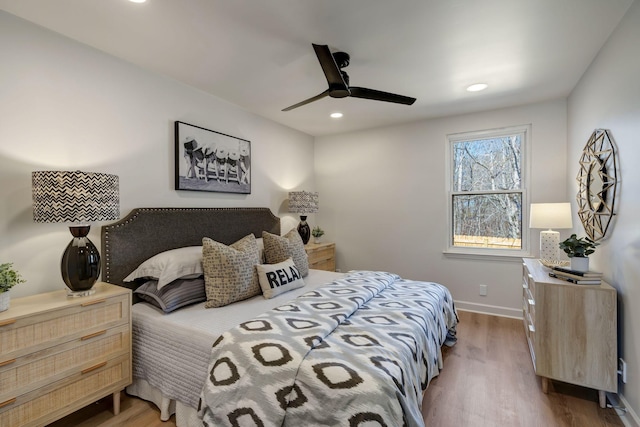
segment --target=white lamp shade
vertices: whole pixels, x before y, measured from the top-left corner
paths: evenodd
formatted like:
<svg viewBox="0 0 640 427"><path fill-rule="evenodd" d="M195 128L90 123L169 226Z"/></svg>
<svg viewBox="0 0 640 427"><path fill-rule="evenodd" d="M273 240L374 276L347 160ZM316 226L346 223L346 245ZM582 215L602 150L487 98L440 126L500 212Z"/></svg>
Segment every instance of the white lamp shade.
<svg viewBox="0 0 640 427"><path fill-rule="evenodd" d="M530 205L530 228L545 229L557 229L572 228L571 204L567 202L568 203L535 203Z"/></svg>

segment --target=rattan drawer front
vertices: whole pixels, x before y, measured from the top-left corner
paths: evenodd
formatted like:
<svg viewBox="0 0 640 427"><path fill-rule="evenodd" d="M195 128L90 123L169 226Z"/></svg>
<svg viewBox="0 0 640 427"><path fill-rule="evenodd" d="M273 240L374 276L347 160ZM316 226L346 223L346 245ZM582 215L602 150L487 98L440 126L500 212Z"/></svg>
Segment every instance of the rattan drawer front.
<svg viewBox="0 0 640 427"><path fill-rule="evenodd" d="M330 259L317 261L313 263L309 263L309 268L320 270L335 271L335 260L336 259L332 258Z"/></svg>
<svg viewBox="0 0 640 427"><path fill-rule="evenodd" d="M324 244L310 244L305 247L308 256L309 268L322 270L335 271L335 244L332 243L328 244Z"/></svg>
<svg viewBox="0 0 640 427"><path fill-rule="evenodd" d="M80 371L90 365L125 354L129 354L131 341L129 324L118 327L100 331L63 344L15 359L10 359L0 363L0 403L11 397L27 393L32 390L69 376Z"/></svg>
<svg viewBox="0 0 640 427"><path fill-rule="evenodd" d="M104 396L111 390L123 388L130 383L131 373L130 369L131 363L129 354L85 368L85 373L79 372L75 375L32 392L6 401L5 405L0 408L0 425L4 427L31 426L40 426L45 425Z"/></svg>
<svg viewBox="0 0 640 427"><path fill-rule="evenodd" d="M121 324L128 324L130 315L129 296L125 295L91 301L86 303L79 303L59 309L30 316L16 319L15 321L0 327L0 347L3 359L8 356L14 358L61 343L77 339L84 335Z"/></svg>

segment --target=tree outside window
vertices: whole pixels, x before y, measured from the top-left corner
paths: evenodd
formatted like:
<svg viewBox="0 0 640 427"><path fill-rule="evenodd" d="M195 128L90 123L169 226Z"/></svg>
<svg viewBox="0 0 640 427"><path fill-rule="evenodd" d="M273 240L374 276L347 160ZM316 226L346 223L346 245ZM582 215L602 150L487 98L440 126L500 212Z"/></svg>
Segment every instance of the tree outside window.
<svg viewBox="0 0 640 427"><path fill-rule="evenodd" d="M480 252L484 250L503 251L521 251L526 250L523 239L523 211L525 195L524 155L528 126L490 131L474 132L449 136L450 150L450 237L449 248L469 248L473 252Z"/></svg>

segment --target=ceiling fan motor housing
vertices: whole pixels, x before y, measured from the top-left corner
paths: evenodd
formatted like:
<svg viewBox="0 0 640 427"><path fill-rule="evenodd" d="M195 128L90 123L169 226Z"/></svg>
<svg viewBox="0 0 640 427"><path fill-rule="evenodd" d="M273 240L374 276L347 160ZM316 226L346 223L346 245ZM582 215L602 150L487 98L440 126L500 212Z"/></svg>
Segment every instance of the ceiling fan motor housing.
<svg viewBox="0 0 640 427"><path fill-rule="evenodd" d="M340 69L344 68L348 66L350 62L350 57L348 53L342 52L335 52L332 54L337 65Z"/></svg>

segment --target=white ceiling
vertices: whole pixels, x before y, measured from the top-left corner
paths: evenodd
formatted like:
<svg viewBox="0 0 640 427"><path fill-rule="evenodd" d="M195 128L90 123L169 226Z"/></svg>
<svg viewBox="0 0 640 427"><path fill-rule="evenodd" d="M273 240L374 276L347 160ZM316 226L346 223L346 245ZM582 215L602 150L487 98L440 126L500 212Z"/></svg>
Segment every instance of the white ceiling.
<svg viewBox="0 0 640 427"><path fill-rule="evenodd" d="M193 0L148 0L142 5L123 0L0 0L1 9L152 71L165 75L210 93L252 112L314 136L324 135L424 119L518 105L567 96L634 0ZM409 106L353 98L335 99L329 97L288 112L281 109L324 91L328 86L310 43L327 44L333 50L341 50L351 54L351 65L346 69L353 85L416 97L416 104ZM475 82L487 82L490 88L482 92L470 93L464 89ZM343 111L343 119L329 119L329 112Z"/></svg>

